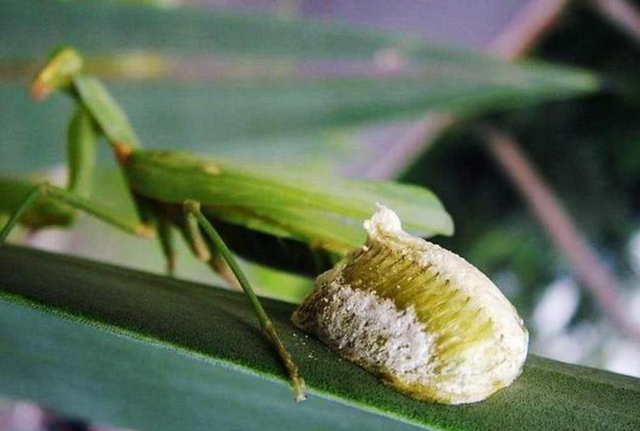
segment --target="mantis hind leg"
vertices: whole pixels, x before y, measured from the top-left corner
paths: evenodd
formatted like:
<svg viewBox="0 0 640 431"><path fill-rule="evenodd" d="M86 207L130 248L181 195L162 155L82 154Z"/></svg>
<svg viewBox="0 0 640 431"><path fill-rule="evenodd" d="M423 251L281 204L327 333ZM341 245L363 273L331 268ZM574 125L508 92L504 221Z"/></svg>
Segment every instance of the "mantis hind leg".
<svg viewBox="0 0 640 431"><path fill-rule="evenodd" d="M277 351L287 370L290 378L296 401L301 401L305 399L304 391L305 385L304 381L300 375L298 368L290 354L284 346L273 324L234 257L218 233L200 210L200 203L193 201L185 201L184 206L185 216L189 223L193 223L199 225L215 247L218 253L223 257L230 268L255 311L260 324L261 328Z"/></svg>
<svg viewBox="0 0 640 431"><path fill-rule="evenodd" d="M113 213L99 204L91 200L76 195L68 191L51 185L47 183L43 183L35 186L13 213L0 232L0 245L4 242L10 233L17 224L24 213L42 197L52 200L61 202L69 206L74 209L85 212L127 233L144 237L151 237L154 233L153 229L147 225L129 219Z"/></svg>

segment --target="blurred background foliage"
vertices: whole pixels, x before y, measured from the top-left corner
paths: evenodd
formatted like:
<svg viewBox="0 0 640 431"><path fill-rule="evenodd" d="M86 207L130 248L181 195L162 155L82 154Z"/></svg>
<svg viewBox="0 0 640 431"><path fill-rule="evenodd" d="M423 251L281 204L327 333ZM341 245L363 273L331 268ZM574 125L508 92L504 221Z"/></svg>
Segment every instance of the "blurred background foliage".
<svg viewBox="0 0 640 431"><path fill-rule="evenodd" d="M633 70L640 57L639 45L589 5L574 2L550 32L539 43L532 54L537 58L579 66L595 71L606 80L605 91L585 98L551 103L492 116L485 119L513 133L530 160L553 188L590 242L596 247L604 261L621 276L623 283L621 294L629 316L638 324L638 245L637 240L640 205L640 105L637 96L639 80ZM544 296L564 288L568 296L557 296L555 310L566 320L562 328L556 328L551 339L534 338L534 345L544 354L570 361L579 361L637 375L640 371L640 350L634 345L618 339L608 325L599 321L603 314L590 295L581 290L565 259L553 246L515 189L487 152L483 142L467 124L460 124L439 139L401 177L408 181L431 185L454 216L457 233L450 238L442 238L437 241L466 257L508 287L512 299L538 332L547 333L543 323L531 319ZM562 343L566 338L573 338L572 343Z"/></svg>
<svg viewBox="0 0 640 431"><path fill-rule="evenodd" d="M488 122L513 134L530 161L550 185L605 263L621 277L620 300L629 319L640 327L640 102L640 81L636 71L640 58L640 42L605 15L594 1L574 1L567 4L528 57L583 68L603 77L604 90L587 96L464 118L411 158L395 173L403 181L427 186L438 195L456 222L456 234L450 238L438 237L433 240L467 258L495 280L522 313L533 333L532 350L541 355L640 376L640 348L603 318L603 311L575 276L565 257L556 249L515 188L491 156L475 125ZM301 73L321 74L353 71L341 63L322 62L300 66L287 59L269 62L241 58L232 61L198 54L181 59L167 58L132 47L121 56L94 57L93 70L104 77L131 116L143 140L153 146L180 148L221 155L302 166L311 171L359 176L378 176L370 167L400 151L416 124L405 121L372 127L318 129L262 135L260 127L211 115L210 123L192 123L194 112L201 119L212 100L204 95L222 78L265 80L297 76ZM425 40L482 51L523 8L538 1L371 1L229 1L185 2L190 6L221 6L285 17L301 15L323 17L417 35ZM31 28L23 28L22 45L9 46L0 27L2 50L0 57L0 130L2 141L0 166L4 174L37 170L48 176L60 176L61 146L67 102L60 100L39 107L29 100L24 85L41 54L50 50L45 40L24 49ZM154 245L128 238L84 217L71 234L53 230L26 237L27 243L153 271L162 271L161 256ZM297 303L310 287L312 281L251 264L251 275L264 294ZM106 162L95 192L123 212L121 178ZM178 275L211 283L211 273L182 250ZM162 29L175 48L194 35ZM390 52L378 59L377 67L394 67L399 60ZM169 8L166 13L176 12L183 2L147 2ZM126 45L128 41L119 39L114 27L110 43ZM171 108L164 118L157 112L170 102ZM92 31L87 23L78 23L80 31ZM29 11L25 2L23 18L40 12ZM166 85L158 78L168 76L173 84ZM155 143L147 136L156 133Z"/></svg>

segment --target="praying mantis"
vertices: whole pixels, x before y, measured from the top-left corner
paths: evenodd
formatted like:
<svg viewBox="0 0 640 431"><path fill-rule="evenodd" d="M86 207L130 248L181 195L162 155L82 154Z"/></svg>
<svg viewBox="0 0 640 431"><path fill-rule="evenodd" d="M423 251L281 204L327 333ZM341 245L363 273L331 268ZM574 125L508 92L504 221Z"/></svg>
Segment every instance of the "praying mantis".
<svg viewBox="0 0 640 431"><path fill-rule="evenodd" d="M0 243L4 242L17 223L29 229L72 225L77 212L85 212L124 232L146 238L156 237L166 259L168 272L172 273L175 264L174 237L177 232L181 234L196 257L210 264L213 269L233 278L246 295L266 336L280 357L288 373L296 400L304 400L305 384L296 364L279 337L277 331L232 253L213 224L254 233L258 241L283 241L296 248L296 255L306 252L310 260L298 264L296 270L317 274L327 262L341 257L362 243L364 236L359 224L374 211L376 201L391 205L401 213L409 230L421 236L452 233L452 221L436 197L424 188L385 182L311 178L301 173L274 173L264 167L170 151L143 149L126 116L99 80L85 73L83 57L73 48L65 47L55 51L34 79L31 88L34 98L43 99L57 91L65 92L75 103L76 110L68 126L68 182L65 188L24 179L0 178ZM122 172L139 217L131 219L115 214L91 197L91 184L97 156L97 144L103 137L109 145ZM244 240L244 246L231 247L250 258L260 258ZM266 263L275 266L287 266L287 262L270 255Z"/></svg>

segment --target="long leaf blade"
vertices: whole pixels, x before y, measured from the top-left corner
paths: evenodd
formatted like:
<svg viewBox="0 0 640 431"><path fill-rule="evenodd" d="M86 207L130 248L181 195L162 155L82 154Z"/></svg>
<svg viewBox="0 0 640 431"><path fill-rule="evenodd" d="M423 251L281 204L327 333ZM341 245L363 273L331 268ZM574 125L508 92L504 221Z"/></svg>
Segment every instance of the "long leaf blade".
<svg viewBox="0 0 640 431"><path fill-rule="evenodd" d="M526 74L502 78L496 73L458 79L444 70L428 76L340 78L322 79L188 83L165 82L160 85L149 83L111 83L109 89L127 114L145 144L154 148L211 150L222 143L262 140L277 136L293 136L332 128L349 127L372 122L415 117L432 110L450 110L468 116L489 110L526 105L547 100L555 100L594 89L593 82L581 79L566 85L555 78L541 82ZM43 152L44 142L60 134L61 126L68 114L66 103L59 98L38 106L27 100L27 93L22 85L0 85L0 139L11 144L0 148L0 165L7 170L17 165L33 166L39 158L52 157L55 152Z"/></svg>
<svg viewBox="0 0 640 431"><path fill-rule="evenodd" d="M298 406L291 401L285 375L268 344L261 338L257 322L245 300L238 294L67 257L14 247L0 249L0 370L0 390L6 395L32 398L65 411L112 424L150 430L209 430L214 423L222 429L237 427L247 430L305 429L384 430L434 429L467 431L480 429L505 430L630 430L639 428L640 380L530 356L524 372L514 385L484 402L461 407L423 403L401 396L356 366L340 360L323 345L297 331L288 322L291 306L273 301L264 302L297 360L311 389L311 400Z"/></svg>
<svg viewBox="0 0 640 431"><path fill-rule="evenodd" d="M393 50L407 61L447 63L467 59L489 65L502 62L463 50L425 44L420 38L390 34L384 32L324 21L264 15L241 14L223 9L208 9L185 7L169 10L125 3L115 0L104 0L88 2L80 0L63 1L37 0L4 0L0 6L0 40L12 40L16 42L0 45L0 59L38 59L48 54L52 44L71 44L88 53L104 54L120 50L128 51L132 48L175 55L211 53L216 54L297 60L321 59L370 60L383 50ZM168 30L172 37L166 37Z"/></svg>
<svg viewBox="0 0 640 431"><path fill-rule="evenodd" d="M515 65L475 53L428 45L414 38L390 35L370 30L353 30L340 25L304 20L234 14L226 11L183 8L171 11L123 4L112 1L80 2L61 2L41 0L7 0L0 3L0 39L8 42L0 45L0 59L40 61L55 44L73 44L89 54L114 54L130 48L168 56L211 54L257 57L275 61L301 61L325 59L370 61L382 50L394 50L409 62L418 65L414 75L320 79L299 79L293 69L290 77L257 82L241 81L206 83L190 83L167 81L109 84L143 140L153 147L168 148L210 149L223 142L251 140L334 128L420 115L429 110L452 110L460 114L472 114L570 97L597 90L596 77L582 71L536 64ZM56 160L53 152L43 152L44 142L57 134L66 112L59 102L36 107L27 102L23 88L12 83L0 85L0 139L12 143L0 149L2 168L15 170L16 165L39 167ZM167 29L171 29L171 38L165 37Z"/></svg>

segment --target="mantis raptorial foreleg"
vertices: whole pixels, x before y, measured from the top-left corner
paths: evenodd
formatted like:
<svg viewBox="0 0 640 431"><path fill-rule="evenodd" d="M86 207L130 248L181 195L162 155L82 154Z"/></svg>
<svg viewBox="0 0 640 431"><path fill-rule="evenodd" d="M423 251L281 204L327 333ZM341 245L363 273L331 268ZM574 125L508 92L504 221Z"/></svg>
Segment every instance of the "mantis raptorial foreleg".
<svg viewBox="0 0 640 431"><path fill-rule="evenodd" d="M155 231L149 226L114 213L103 207L100 204L88 199L76 195L66 190L51 185L47 183L42 183L34 188L25 198L21 204L17 207L0 233L0 245L4 242L13 228L14 228L20 219L29 208L36 203L39 198L46 198L50 200L65 204L72 208L85 212L127 233L145 237L152 237Z"/></svg>
<svg viewBox="0 0 640 431"><path fill-rule="evenodd" d="M99 137L99 133L89 112L79 104L75 113L69 124L67 132L67 159L68 177L67 190L79 196L85 197L89 197L92 191L93 179L97 157L97 145Z"/></svg>
<svg viewBox="0 0 640 431"><path fill-rule="evenodd" d="M237 279L240 286L245 293L256 313L261 327L264 332L277 351L284 363L290 377L297 402L305 399L304 391L305 384L294 361L289 353L284 346L273 324L265 311L247 279L231 252L213 226L201 212L199 203L188 199L184 204L185 217L188 223L199 225L215 247L217 252L222 256Z"/></svg>

